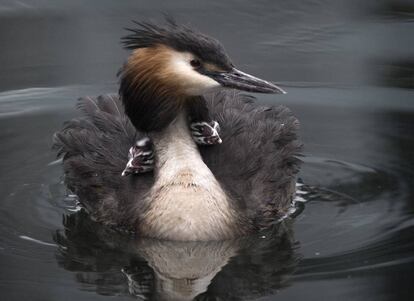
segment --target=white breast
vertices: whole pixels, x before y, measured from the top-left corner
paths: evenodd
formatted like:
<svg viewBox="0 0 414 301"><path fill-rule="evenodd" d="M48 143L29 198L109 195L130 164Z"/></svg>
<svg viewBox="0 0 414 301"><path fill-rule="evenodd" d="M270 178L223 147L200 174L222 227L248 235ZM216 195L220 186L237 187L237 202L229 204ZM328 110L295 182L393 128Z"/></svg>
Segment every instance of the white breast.
<svg viewBox="0 0 414 301"><path fill-rule="evenodd" d="M140 224L139 230L146 235L159 238L175 240L216 240L229 238L235 236L235 227L237 216L236 212L230 205L226 195L210 170L204 163L196 146L192 139L188 128L186 115L182 113L166 130L152 136L156 156L155 183L149 195L149 208Z"/></svg>

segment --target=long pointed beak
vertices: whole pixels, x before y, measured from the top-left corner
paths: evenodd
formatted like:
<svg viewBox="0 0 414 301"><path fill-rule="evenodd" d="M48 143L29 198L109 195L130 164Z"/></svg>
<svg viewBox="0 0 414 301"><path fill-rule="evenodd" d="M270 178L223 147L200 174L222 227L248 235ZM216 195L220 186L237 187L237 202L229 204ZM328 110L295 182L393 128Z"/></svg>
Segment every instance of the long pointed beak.
<svg viewBox="0 0 414 301"><path fill-rule="evenodd" d="M208 75L225 87L251 92L266 93L270 93L287 94L284 90L272 83L258 78L243 72L235 68L234 68L227 72L222 72L212 73Z"/></svg>

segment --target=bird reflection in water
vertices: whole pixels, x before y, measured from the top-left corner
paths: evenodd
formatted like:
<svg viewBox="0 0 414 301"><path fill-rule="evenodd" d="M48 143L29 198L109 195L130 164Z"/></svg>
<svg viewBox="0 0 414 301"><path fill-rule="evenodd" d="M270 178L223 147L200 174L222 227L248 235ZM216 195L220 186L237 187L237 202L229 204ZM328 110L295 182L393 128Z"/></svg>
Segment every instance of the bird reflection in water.
<svg viewBox="0 0 414 301"><path fill-rule="evenodd" d="M180 242L138 238L128 234L115 231L92 221L85 212L81 211L64 217L65 230L56 232L54 239L60 247L56 255L58 263L67 270L75 272L77 281L82 284L82 289L95 290L98 294L109 295L131 294L141 300L240 300L273 294L279 289L289 284L289 277L294 271L299 259L291 227L291 221L287 219L272 228L273 229L255 236L234 240L203 242Z"/></svg>

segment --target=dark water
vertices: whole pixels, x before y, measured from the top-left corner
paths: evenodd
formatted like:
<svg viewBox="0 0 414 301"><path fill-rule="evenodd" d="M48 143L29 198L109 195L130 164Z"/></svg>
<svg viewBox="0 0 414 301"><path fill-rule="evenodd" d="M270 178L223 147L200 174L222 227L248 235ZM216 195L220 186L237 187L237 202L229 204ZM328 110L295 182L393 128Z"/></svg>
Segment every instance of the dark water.
<svg viewBox="0 0 414 301"><path fill-rule="evenodd" d="M117 300L154 299L189 300L196 296L198 300L413 300L414 256L414 3L410 1L139 1L2 1L0 5L0 196L0 300ZM73 108L78 97L116 91L116 73L126 56L118 42L130 19L161 18L164 11L220 39L240 69L281 83L289 93L285 96L258 96L259 102L287 104L302 122L301 135L306 147L301 177L308 193L299 195L306 201L302 212L273 231L231 242L181 244L137 239L105 229L93 223L81 212L76 212L76 197L68 196L62 181L62 169L50 150L52 134L68 119L77 114Z"/></svg>

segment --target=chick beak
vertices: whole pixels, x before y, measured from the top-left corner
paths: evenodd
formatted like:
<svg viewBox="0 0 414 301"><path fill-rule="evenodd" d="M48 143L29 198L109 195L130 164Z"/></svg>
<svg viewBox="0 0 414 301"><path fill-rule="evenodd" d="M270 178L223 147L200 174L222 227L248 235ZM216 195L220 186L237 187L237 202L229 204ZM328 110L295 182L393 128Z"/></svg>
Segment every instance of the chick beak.
<svg viewBox="0 0 414 301"><path fill-rule="evenodd" d="M212 78L219 83L224 87L236 89L249 92L268 93L287 94L284 90L272 83L258 78L243 72L233 67L230 71L222 72L216 72L207 74Z"/></svg>

